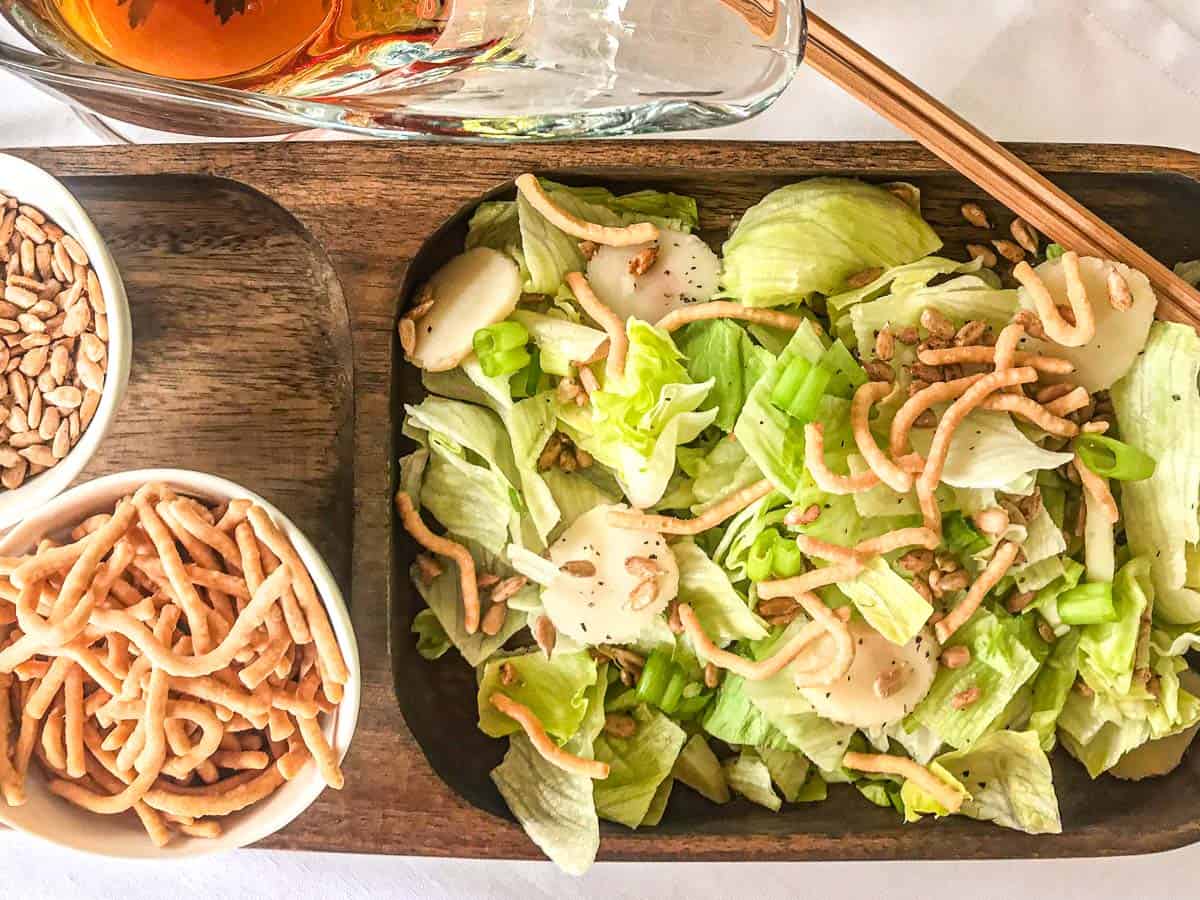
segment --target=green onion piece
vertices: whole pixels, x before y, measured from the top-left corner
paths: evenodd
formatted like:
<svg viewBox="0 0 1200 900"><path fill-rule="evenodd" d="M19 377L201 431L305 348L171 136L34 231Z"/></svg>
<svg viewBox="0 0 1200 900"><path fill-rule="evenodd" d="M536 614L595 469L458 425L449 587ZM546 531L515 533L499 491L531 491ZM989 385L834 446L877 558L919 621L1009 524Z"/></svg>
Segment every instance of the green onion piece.
<svg viewBox="0 0 1200 900"><path fill-rule="evenodd" d="M787 409L788 414L805 423L815 421L818 417L821 401L833 377L833 373L819 364L811 368L803 383Z"/></svg>
<svg viewBox="0 0 1200 900"><path fill-rule="evenodd" d="M675 666L670 679L657 705L663 712L669 715L675 712L681 702L683 691L688 682L687 676L680 667Z"/></svg>
<svg viewBox="0 0 1200 900"><path fill-rule="evenodd" d="M1065 252L1065 248L1057 243L1051 243L1046 248L1046 256L1047 260L1054 260L1060 258Z"/></svg>
<svg viewBox="0 0 1200 900"><path fill-rule="evenodd" d="M532 358L528 352L522 348L484 355L478 355L479 362L485 375L489 377L500 377L513 374L523 369L531 363Z"/></svg>
<svg viewBox="0 0 1200 900"><path fill-rule="evenodd" d="M984 536L968 523L962 513L956 511L949 514L943 518L943 529L944 539L951 551L961 556L971 556L989 547L989 542Z"/></svg>
<svg viewBox="0 0 1200 900"><path fill-rule="evenodd" d="M779 533L774 529L769 528L760 533L751 546L747 560L747 574L751 581L758 582L770 579L773 571L774 549L781 540Z"/></svg>
<svg viewBox="0 0 1200 900"><path fill-rule="evenodd" d="M772 570L775 577L780 578L789 578L800 574L804 568L803 557L795 541L781 538L774 545L772 557Z"/></svg>
<svg viewBox="0 0 1200 900"><path fill-rule="evenodd" d="M679 720L685 721L693 719L706 708L715 692L710 691L704 691L693 697L684 697L679 703L675 709L673 717Z"/></svg>
<svg viewBox="0 0 1200 900"><path fill-rule="evenodd" d="M812 367L808 360L801 357L796 357L785 368L773 390L770 397L772 404L781 409L786 411L807 377Z"/></svg>
<svg viewBox="0 0 1200 900"><path fill-rule="evenodd" d="M531 397L537 395L542 379L542 371L540 363L540 354L535 347L530 353L531 360L528 366L518 374L520 376L512 382L512 394L513 398Z"/></svg>
<svg viewBox="0 0 1200 900"><path fill-rule="evenodd" d="M1082 434L1075 440L1075 448L1084 464L1092 471L1102 476L1123 481L1139 481L1151 477L1154 473L1156 466L1155 460L1142 451L1124 442L1097 434Z"/></svg>
<svg viewBox="0 0 1200 900"><path fill-rule="evenodd" d="M1098 582L1079 585L1066 591L1059 595L1057 607L1060 618L1066 625L1084 625L1113 622L1117 619L1113 598L1113 586L1111 582Z"/></svg>
<svg viewBox="0 0 1200 900"><path fill-rule="evenodd" d="M478 330L473 334L473 348L480 357L499 353L524 347L529 342L529 331L517 321L504 321Z"/></svg>
<svg viewBox="0 0 1200 900"><path fill-rule="evenodd" d="M660 650L654 650L647 660L641 675L638 680L636 694L639 701L657 705L661 702L664 693L677 667L673 662L670 655Z"/></svg>
<svg viewBox="0 0 1200 900"><path fill-rule="evenodd" d="M828 348L817 363L832 372L833 376L829 384L828 393L849 400L856 389L868 381L866 373L850 353L843 341L839 339Z"/></svg>

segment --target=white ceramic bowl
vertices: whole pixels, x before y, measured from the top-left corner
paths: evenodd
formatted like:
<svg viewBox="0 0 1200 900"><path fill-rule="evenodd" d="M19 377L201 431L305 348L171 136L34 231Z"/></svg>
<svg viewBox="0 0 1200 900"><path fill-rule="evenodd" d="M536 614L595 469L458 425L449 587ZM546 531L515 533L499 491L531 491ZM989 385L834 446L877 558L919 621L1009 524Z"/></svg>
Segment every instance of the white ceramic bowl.
<svg viewBox="0 0 1200 900"><path fill-rule="evenodd" d="M29 479L17 490L0 490L0 529L11 526L59 494L78 477L110 429L127 388L131 364L132 330L128 300L120 273L99 232L74 196L57 180L36 166L12 156L0 154L0 192L38 208L81 243L87 253L104 293L109 333L107 374L102 399L90 425L66 457L51 469Z"/></svg>
<svg viewBox="0 0 1200 900"><path fill-rule="evenodd" d="M323 601L350 674L343 700L335 713L323 717L323 727L333 749L343 759L348 750L357 722L361 692L359 656L350 617L341 593L327 565L300 530L267 501L232 482L211 475L176 469L153 469L127 472L103 477L75 487L48 503L0 540L0 556L17 555L32 549L43 536L58 536L91 515L112 510L118 500L148 482L164 482L179 492L205 501L219 502L242 496L264 507L289 538L303 561ZM210 840L177 835L166 848L155 849L135 815L101 816L75 807L45 791L38 765L30 765L27 804L12 809L0 802L0 821L14 828L62 846L104 856L121 858L174 859L198 856L249 845L282 829L310 806L326 787L311 762L296 779L287 782L262 802L221 820L225 831L219 838Z"/></svg>

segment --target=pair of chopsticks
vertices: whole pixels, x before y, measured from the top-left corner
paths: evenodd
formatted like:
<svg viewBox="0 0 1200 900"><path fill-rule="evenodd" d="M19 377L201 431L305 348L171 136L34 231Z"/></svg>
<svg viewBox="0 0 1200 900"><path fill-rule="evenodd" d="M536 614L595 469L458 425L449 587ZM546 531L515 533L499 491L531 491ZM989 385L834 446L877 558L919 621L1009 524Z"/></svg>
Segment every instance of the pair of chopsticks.
<svg viewBox="0 0 1200 900"><path fill-rule="evenodd" d="M1200 326L1200 292L1175 275L1172 271L1000 145L816 15L809 12L806 63L904 131L1026 221L1058 243L1081 254L1119 261L1145 274L1160 297L1159 312L1160 317Z"/></svg>

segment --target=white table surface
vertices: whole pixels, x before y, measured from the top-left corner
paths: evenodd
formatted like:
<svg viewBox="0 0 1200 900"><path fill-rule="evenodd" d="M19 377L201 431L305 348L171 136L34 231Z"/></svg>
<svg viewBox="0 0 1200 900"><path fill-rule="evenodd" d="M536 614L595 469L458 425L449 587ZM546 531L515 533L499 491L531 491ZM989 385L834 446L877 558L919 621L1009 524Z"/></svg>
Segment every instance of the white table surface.
<svg viewBox="0 0 1200 900"><path fill-rule="evenodd" d="M1149 897L1159 900L1193 894L1194 872L1200 868L1200 846L1148 857L1103 860L959 863L697 864L599 864L581 880L561 875L550 864L394 858L249 850L168 867L79 858L21 837L0 836L0 898L121 898L292 898L467 897L533 900L574 897L643 898L753 897L759 900L788 897L971 897L976 899L1053 896L1056 900ZM1127 142L1178 146L1200 152L1200 2L1190 0L829 0L815 4L827 17L999 139ZM894 130L811 73L803 72L773 108L754 121L706 135L726 139L851 139L899 137ZM0 146L96 144L97 138L63 107L9 77L0 75Z"/></svg>

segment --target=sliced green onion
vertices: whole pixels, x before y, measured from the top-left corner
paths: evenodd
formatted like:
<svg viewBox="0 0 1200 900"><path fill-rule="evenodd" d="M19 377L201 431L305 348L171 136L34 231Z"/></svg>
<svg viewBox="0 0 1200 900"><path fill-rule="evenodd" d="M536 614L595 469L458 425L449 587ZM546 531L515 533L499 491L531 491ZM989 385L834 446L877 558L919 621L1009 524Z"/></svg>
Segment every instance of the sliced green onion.
<svg viewBox="0 0 1200 900"><path fill-rule="evenodd" d="M679 706L682 699L683 691L688 682L687 676L680 667L676 666L660 700L656 705L666 714L673 714Z"/></svg>
<svg viewBox="0 0 1200 900"><path fill-rule="evenodd" d="M478 356L482 356L495 354L524 347L529 342L529 332L521 323L513 321L505 321L477 330L473 336L473 348Z"/></svg>
<svg viewBox="0 0 1200 900"><path fill-rule="evenodd" d="M850 353L843 341L839 339L828 348L817 363L833 373L828 390L830 394L849 400L856 389L868 381L866 373Z"/></svg>
<svg viewBox="0 0 1200 900"><path fill-rule="evenodd" d="M774 545L772 557L772 571L774 576L778 578L789 578L799 574L803 571L804 567L803 557L799 548L795 541L781 538Z"/></svg>
<svg viewBox="0 0 1200 900"><path fill-rule="evenodd" d="M1046 248L1046 256L1047 260L1054 260L1060 258L1065 252L1065 248L1057 243L1051 243Z"/></svg>
<svg viewBox="0 0 1200 900"><path fill-rule="evenodd" d="M1113 600L1113 586L1111 582L1098 582L1079 585L1060 594L1057 603L1058 615L1066 625L1085 625L1112 622L1116 621L1117 615Z"/></svg>
<svg viewBox="0 0 1200 900"><path fill-rule="evenodd" d="M504 321L476 331L473 336L472 345L485 375L489 377L499 377L516 373L530 364L532 358L525 348L529 340L529 332L522 324L512 321Z"/></svg>
<svg viewBox="0 0 1200 900"><path fill-rule="evenodd" d="M1154 473L1156 466L1155 460L1144 452L1121 441L1098 434L1082 434L1075 440L1075 448L1084 464L1092 471L1102 476L1123 481L1139 481L1151 477Z"/></svg>
<svg viewBox="0 0 1200 900"><path fill-rule="evenodd" d="M772 392L770 397L772 404L781 409L787 411L792 401L803 384L813 366L803 357L796 357L786 366Z"/></svg>
<svg viewBox="0 0 1200 900"><path fill-rule="evenodd" d="M660 650L654 650L647 660L637 684L637 700L655 705L659 704L677 667L672 660L670 655Z"/></svg>
<svg viewBox="0 0 1200 900"><path fill-rule="evenodd" d="M703 691L693 697L684 697L676 707L673 715L676 719L684 721L693 719L706 708L715 692L711 691Z"/></svg>
<svg viewBox="0 0 1200 900"><path fill-rule="evenodd" d="M479 361L484 374L489 377L500 377L518 372L530 364L532 358L528 352L523 348L484 355L478 355Z"/></svg>
<svg viewBox="0 0 1200 900"><path fill-rule="evenodd" d="M512 384L512 394L513 398L531 397L537 395L542 379L542 371L540 363L540 354L535 347L530 353L530 364L520 372Z"/></svg>
<svg viewBox="0 0 1200 900"><path fill-rule="evenodd" d="M774 549L781 540L779 533L774 529L766 529L757 536L750 549L747 559L747 574L751 581L758 582L770 579L773 571Z"/></svg>
<svg viewBox="0 0 1200 900"><path fill-rule="evenodd" d="M943 533L946 542L951 551L961 556L971 556L987 548L990 542L979 532L967 522L962 513L956 511L949 514L943 518Z"/></svg>
<svg viewBox="0 0 1200 900"><path fill-rule="evenodd" d="M812 367L800 388L787 408L789 414L800 421L805 423L815 421L818 417L821 401L833 377L833 373L820 365Z"/></svg>

